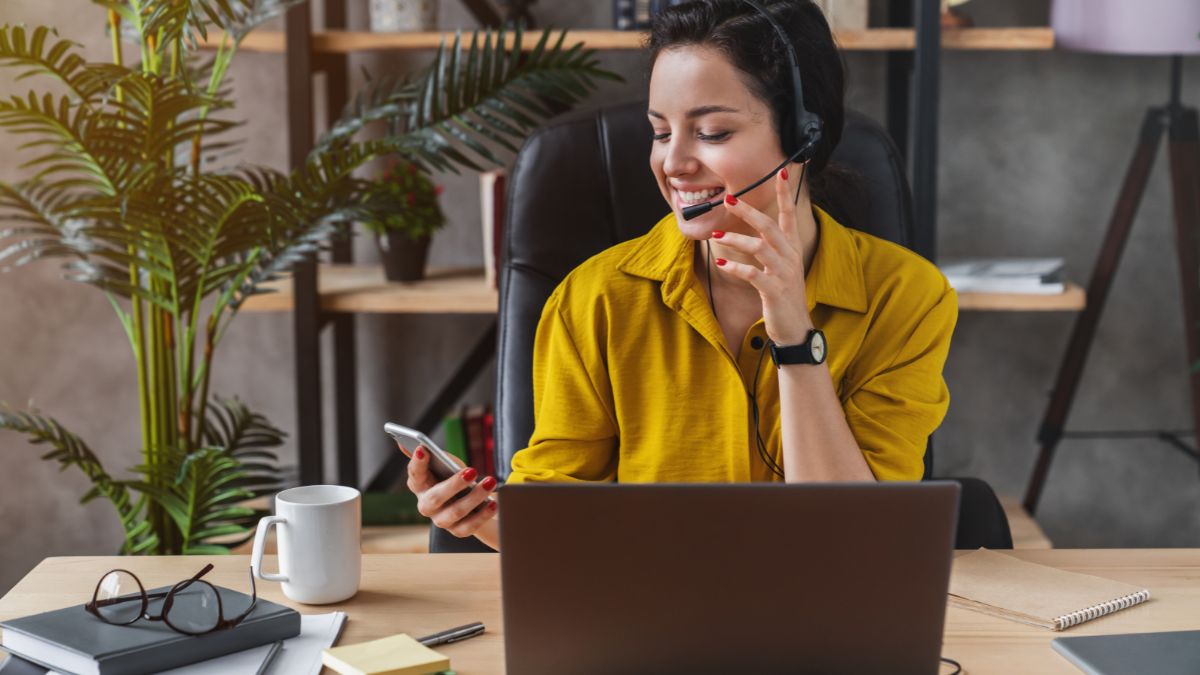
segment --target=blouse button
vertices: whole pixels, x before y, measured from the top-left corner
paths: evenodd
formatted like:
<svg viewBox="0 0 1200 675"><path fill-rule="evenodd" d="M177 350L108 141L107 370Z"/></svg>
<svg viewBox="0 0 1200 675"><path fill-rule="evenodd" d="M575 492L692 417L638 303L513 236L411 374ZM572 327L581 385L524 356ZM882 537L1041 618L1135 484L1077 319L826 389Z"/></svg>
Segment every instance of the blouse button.
<svg viewBox="0 0 1200 675"><path fill-rule="evenodd" d="M754 336L750 342L751 347L756 350L763 348L763 340L758 336Z"/></svg>

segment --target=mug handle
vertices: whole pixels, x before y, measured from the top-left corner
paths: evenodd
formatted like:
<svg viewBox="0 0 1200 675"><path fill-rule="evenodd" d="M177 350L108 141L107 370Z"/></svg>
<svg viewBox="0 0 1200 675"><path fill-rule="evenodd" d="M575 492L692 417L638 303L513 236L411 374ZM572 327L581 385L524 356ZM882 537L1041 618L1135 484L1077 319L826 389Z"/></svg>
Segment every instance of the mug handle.
<svg viewBox="0 0 1200 675"><path fill-rule="evenodd" d="M278 516L268 516L260 519L255 536L251 559L251 567L255 576L267 581L288 582L288 578L281 574L267 572L262 569L262 560L267 533L271 525L286 524L286 518Z"/></svg>

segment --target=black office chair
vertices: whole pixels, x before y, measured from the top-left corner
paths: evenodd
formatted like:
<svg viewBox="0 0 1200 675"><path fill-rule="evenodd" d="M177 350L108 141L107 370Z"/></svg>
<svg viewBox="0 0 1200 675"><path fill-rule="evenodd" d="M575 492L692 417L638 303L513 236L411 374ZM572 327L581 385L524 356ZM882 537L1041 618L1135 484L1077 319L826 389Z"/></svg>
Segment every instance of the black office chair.
<svg viewBox="0 0 1200 675"><path fill-rule="evenodd" d="M560 281L587 258L613 245L645 234L668 211L649 167L652 130L646 118L645 100L561 116L533 135L520 151L510 175L499 308L498 387L496 402L496 464L504 479L509 473L513 454L527 445L534 427L532 384L532 347L543 304ZM915 240L909 187L897 148L879 124L855 111L847 111L844 132L831 160L851 168L862 177L866 198L847 205L820 205L841 222L854 225L871 234L907 246ZM957 544L961 547L1011 548L1011 537L1004 513L986 482L964 478ZM473 538L459 539L436 527L431 529L430 550L434 552L491 551ZM925 477L932 475L932 444L925 456Z"/></svg>

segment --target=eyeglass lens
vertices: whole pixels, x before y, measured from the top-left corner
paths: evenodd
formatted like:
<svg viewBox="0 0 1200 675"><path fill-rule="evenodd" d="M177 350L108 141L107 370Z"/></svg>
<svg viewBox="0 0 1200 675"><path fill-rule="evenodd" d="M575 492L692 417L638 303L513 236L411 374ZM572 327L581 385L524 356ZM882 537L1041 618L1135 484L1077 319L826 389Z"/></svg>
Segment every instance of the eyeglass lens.
<svg viewBox="0 0 1200 675"><path fill-rule="evenodd" d="M221 618L221 608L216 589L208 583L202 580L194 581L189 580L178 584L172 589L171 602L164 614L164 618L170 626L183 632L196 634L208 632L215 628Z"/></svg>
<svg viewBox="0 0 1200 675"><path fill-rule="evenodd" d="M101 580L96 596L96 609L105 621L118 624L127 624L139 618L142 612L143 590L137 579L127 572L118 570L107 573Z"/></svg>

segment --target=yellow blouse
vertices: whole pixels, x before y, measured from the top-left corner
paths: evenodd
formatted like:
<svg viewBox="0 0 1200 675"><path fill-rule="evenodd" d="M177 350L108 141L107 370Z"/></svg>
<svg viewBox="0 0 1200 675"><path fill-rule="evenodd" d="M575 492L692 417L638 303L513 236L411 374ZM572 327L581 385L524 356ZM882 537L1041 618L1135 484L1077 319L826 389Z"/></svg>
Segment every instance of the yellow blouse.
<svg viewBox="0 0 1200 675"><path fill-rule="evenodd" d="M609 248L574 269L547 300L536 334L533 363L535 429L527 447L514 454L509 483L565 481L676 482L738 482L780 480L757 455L749 396L763 350L751 346L767 340L762 318L747 331L738 358L730 350L694 270L693 242L682 236L672 212L645 235ZM891 242L845 227L815 208L819 231L817 250L806 276L807 305L815 325L827 334L829 371L850 428L877 480L920 480L927 437L940 425L950 400L942 372L957 317L957 296L938 269L919 255ZM779 394L776 369L767 353L757 371L760 430L769 453L782 466Z"/></svg>

